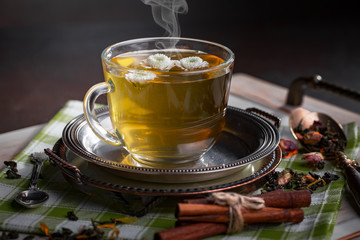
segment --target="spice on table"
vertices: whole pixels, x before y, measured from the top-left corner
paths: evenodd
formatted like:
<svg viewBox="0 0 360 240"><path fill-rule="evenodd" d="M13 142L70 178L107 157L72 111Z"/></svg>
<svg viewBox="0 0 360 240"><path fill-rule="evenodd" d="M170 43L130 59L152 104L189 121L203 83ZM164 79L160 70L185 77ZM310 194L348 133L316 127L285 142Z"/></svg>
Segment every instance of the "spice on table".
<svg viewBox="0 0 360 240"><path fill-rule="evenodd" d="M17 231L13 231L5 232L5 231L1 233L0 238L2 240L13 239L17 239L19 237L19 233Z"/></svg>
<svg viewBox="0 0 360 240"><path fill-rule="evenodd" d="M61 231L55 232L51 234L52 238L55 239L70 239L70 237L73 233L70 229L62 227Z"/></svg>
<svg viewBox="0 0 360 240"><path fill-rule="evenodd" d="M22 176L15 171L10 169L9 171L8 169L6 173L7 177L7 178L12 179L18 179Z"/></svg>
<svg viewBox="0 0 360 240"><path fill-rule="evenodd" d="M35 239L35 236L33 235L29 235L27 236L22 240L30 240Z"/></svg>
<svg viewBox="0 0 360 240"><path fill-rule="evenodd" d="M178 221L189 222L214 222L229 223L229 218L228 213L230 208L226 206L221 206L214 204L193 204L179 203L177 206L177 210L176 214ZM303 213L301 209L295 209L277 208L265 207L259 210L252 210L242 209L242 216L245 223L250 224L263 223L294 222L298 222L302 221L303 217Z"/></svg>
<svg viewBox="0 0 360 240"><path fill-rule="evenodd" d="M112 218L108 221L95 221L93 222L99 225L110 224L122 224L120 223L130 224L136 221L138 219L135 217L123 217L119 218Z"/></svg>
<svg viewBox="0 0 360 240"><path fill-rule="evenodd" d="M68 213L67 211L67 218L72 221L77 221L78 219L78 218L73 211L69 211Z"/></svg>
<svg viewBox="0 0 360 240"><path fill-rule="evenodd" d="M310 166L319 169L323 169L325 165L324 158L323 154L319 152L311 152L309 153L305 153L303 154L301 159L304 160L306 160Z"/></svg>
<svg viewBox="0 0 360 240"><path fill-rule="evenodd" d="M322 134L316 131L308 131L310 132L306 132L302 137L302 141L306 144L313 145L315 145L320 142L323 136Z"/></svg>
<svg viewBox="0 0 360 240"><path fill-rule="evenodd" d="M101 229L107 228L111 229L110 239L117 239L119 235L120 231L117 227L118 224L127 223L133 223L138 218L134 217L122 217L118 218L111 218L110 221L95 221L91 219L91 227L84 226L78 231L80 232L75 233L71 230L67 228L63 228L59 231L50 233L49 229L46 224L42 222L40 223L41 229L44 233L49 239L92 239L96 240L97 239L103 239L105 232ZM67 213L72 216L73 212L71 211Z"/></svg>
<svg viewBox="0 0 360 240"><path fill-rule="evenodd" d="M334 152L339 151L343 151L343 149L346 144L346 140L344 140L340 137L340 133L335 130L331 127L329 122L325 124L318 121L314 121L312 125L308 128L303 129L303 125L300 123L294 130L298 140L306 145L310 148L310 151L319 151L324 154L328 154L333 155Z"/></svg>
<svg viewBox="0 0 360 240"><path fill-rule="evenodd" d="M280 139L280 141L279 145L282 151L282 154L283 158L287 158L298 153L299 146L298 145L296 142L290 139Z"/></svg>
<svg viewBox="0 0 360 240"><path fill-rule="evenodd" d="M11 160L9 161L4 161L4 163L6 166L11 168L12 169L16 169L17 167L17 163L15 161Z"/></svg>
<svg viewBox="0 0 360 240"><path fill-rule="evenodd" d="M6 174L7 178L12 179L17 179L21 177L21 175L17 173L18 171L17 167L17 163L15 161L9 160L11 161L4 161L4 164L9 168L11 169L7 170Z"/></svg>
<svg viewBox="0 0 360 240"><path fill-rule="evenodd" d="M40 222L41 231L50 239L53 239L51 234L50 233L48 226L44 223L42 222Z"/></svg>
<svg viewBox="0 0 360 240"><path fill-rule="evenodd" d="M288 183L292 176L289 170L287 169L285 169L285 170L279 173L277 183L279 185L286 185Z"/></svg>
<svg viewBox="0 0 360 240"><path fill-rule="evenodd" d="M307 174L300 172L296 172L291 169L287 168L281 171L276 171L269 173L266 177L266 182L262 190L262 194L263 193L271 192L280 189L304 190L308 190L312 192L318 188L324 186L324 183L328 184L332 181L339 179L338 175L327 172L326 171L322 177L319 175L312 172L308 172ZM291 176L284 185L280 185L278 181L279 177L284 176L284 172L287 177L290 172ZM322 179L325 181L317 181L318 179ZM316 181L318 182L311 185L310 184ZM282 181L279 182L282 183Z"/></svg>
<svg viewBox="0 0 360 240"><path fill-rule="evenodd" d="M222 206L224 213L223 215L212 215L186 216L178 217L179 221L184 221L186 224L167 230L161 231L155 234L154 239L162 239L164 240L169 239L174 240L179 239L184 240L199 239L225 233L228 231L228 227L229 221L227 216L229 211L227 207ZM300 209L293 209L271 208L265 208L260 210L243 210L242 212L245 224L268 223L292 222L297 223L302 221L304 217L304 212ZM211 207L216 205L208 205L207 207L211 212ZM199 204L195 204L192 207L196 208ZM227 220L216 220L222 218Z"/></svg>
<svg viewBox="0 0 360 240"><path fill-rule="evenodd" d="M312 175L308 174L304 176L301 178L301 182L304 183L308 184L306 183L312 183L316 180L315 179Z"/></svg>
<svg viewBox="0 0 360 240"><path fill-rule="evenodd" d="M281 189L273 191L256 195L248 195L248 197L259 197L263 199L266 207L285 208L299 208L306 207L310 206L311 202L311 194L309 190L301 190L285 191ZM212 198L207 197L203 198L184 199L184 203L195 204L213 204L214 202Z"/></svg>
<svg viewBox="0 0 360 240"><path fill-rule="evenodd" d="M250 224L276 222L290 222L297 223L302 221L304 217L304 213L302 209L296 208L280 208L268 207L267 205L280 200L274 195L286 194L284 191L276 193L262 194L254 196L245 196L233 193L213 193L210 198L194 199L186 199L184 203L178 203L175 214L178 220L175 227L171 229L158 232L154 235L154 239L180 239L184 240L199 239L219 234L236 232L242 229L241 227ZM235 219L242 226L239 228L231 229L234 219L233 212L239 211L240 215L235 215ZM309 205L311 200L311 196L307 190L307 194L310 198L305 205ZM302 195L306 195L305 191L293 191ZM199 204L193 202L206 202L209 204ZM292 195L291 198L296 201L296 195ZM227 200L224 206L222 200Z"/></svg>

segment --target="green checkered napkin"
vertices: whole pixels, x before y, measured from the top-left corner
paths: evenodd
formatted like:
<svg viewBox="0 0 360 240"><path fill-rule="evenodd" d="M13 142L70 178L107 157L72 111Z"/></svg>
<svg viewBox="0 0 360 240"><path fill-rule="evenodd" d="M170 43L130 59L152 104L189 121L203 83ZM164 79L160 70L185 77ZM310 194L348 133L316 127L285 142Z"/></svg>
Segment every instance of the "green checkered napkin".
<svg viewBox="0 0 360 240"><path fill-rule="evenodd" d="M23 177L19 179L6 179L5 168L0 174L0 231L16 230L25 233L41 233L40 222L47 224L51 232L57 231L64 227L76 231L83 226L91 226L91 219L102 221L107 221L111 218L118 218L126 216L111 208L111 205L106 202L99 202L81 192L78 191L65 181L60 171L48 163L43 166L42 173L43 178L39 182L39 187L50 195L49 200L41 207L34 209L25 209L13 201L15 195L28 187L33 165L28 158L31 153L42 151L47 148L51 149L57 140L61 137L62 131L67 123L82 112L82 101L69 101L54 117L46 126L29 144L23 151L14 158L18 165L19 174ZM248 226L240 233L226 236L226 239L274 239L330 239L335 223L345 182L342 176L340 179L318 189L312 196L312 203L310 207L304 208L305 218L301 223L295 224L288 223L280 224L268 224ZM123 239L152 239L155 232L173 227L175 221L174 212L174 203L176 199L171 199L154 208L146 215L137 219L134 223L117 225L120 232L119 237ZM346 152L350 158L355 158L360 148L360 135L357 124L346 124L345 129L348 139L348 146ZM283 159L279 166L278 171L288 167L297 171L308 172L309 170L301 159L301 154L287 159ZM291 138L285 117L280 128L280 134L282 138ZM320 175L327 171L341 176L341 172L327 163L325 169L319 172ZM66 218L67 211L73 211L79 217L79 221L71 221ZM221 239L225 235L218 235L210 239ZM262 109L273 113L277 114L274 110ZM285 116L283 112L277 116Z"/></svg>

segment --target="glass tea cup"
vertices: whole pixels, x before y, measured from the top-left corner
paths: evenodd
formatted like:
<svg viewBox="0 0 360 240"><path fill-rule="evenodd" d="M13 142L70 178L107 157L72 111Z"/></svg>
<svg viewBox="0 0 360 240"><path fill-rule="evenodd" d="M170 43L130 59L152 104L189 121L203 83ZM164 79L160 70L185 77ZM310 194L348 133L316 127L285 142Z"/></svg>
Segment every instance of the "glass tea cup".
<svg viewBox="0 0 360 240"><path fill-rule="evenodd" d="M212 147L220 135L225 125L225 114L228 101L229 91L234 59L234 53L226 47L216 43L196 39L159 37L136 39L118 43L108 47L103 51L101 56L105 82L97 84L90 88L84 98L84 113L88 124L97 137L109 144L124 147L130 154L133 159L148 165L160 167L169 167L192 162L197 160ZM96 99L103 94L107 94L108 105L113 131L106 130L99 122L94 111Z"/></svg>

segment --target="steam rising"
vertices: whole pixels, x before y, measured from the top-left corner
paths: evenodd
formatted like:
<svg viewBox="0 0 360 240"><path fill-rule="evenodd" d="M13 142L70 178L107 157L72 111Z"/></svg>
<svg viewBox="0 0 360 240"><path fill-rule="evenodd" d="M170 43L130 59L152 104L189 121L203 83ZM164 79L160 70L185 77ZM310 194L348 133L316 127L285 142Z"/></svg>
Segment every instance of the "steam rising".
<svg viewBox="0 0 360 240"><path fill-rule="evenodd" d="M152 12L154 20L158 25L165 29L168 34L168 37L180 37L181 32L179 23L178 22L178 14L186 14L188 10L188 6L186 0L140 0L144 3L152 7Z"/></svg>

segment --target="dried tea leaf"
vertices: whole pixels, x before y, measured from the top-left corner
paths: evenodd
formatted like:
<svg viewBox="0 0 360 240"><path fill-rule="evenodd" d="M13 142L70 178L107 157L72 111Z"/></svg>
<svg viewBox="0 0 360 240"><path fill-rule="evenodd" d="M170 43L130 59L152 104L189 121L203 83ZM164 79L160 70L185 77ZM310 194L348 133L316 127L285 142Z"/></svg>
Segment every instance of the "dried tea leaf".
<svg viewBox="0 0 360 240"><path fill-rule="evenodd" d="M13 168L11 169L16 169L17 167L17 163L15 161L11 160L9 161L4 161L4 164L8 167Z"/></svg>
<svg viewBox="0 0 360 240"><path fill-rule="evenodd" d="M135 217L123 217L121 218L114 218L116 219L112 218L111 220L117 224L122 223L129 224L133 223L138 219Z"/></svg>
<svg viewBox="0 0 360 240"><path fill-rule="evenodd" d="M13 170L11 169L7 171L6 174L7 178L12 179L18 179L22 176Z"/></svg>
<svg viewBox="0 0 360 240"><path fill-rule="evenodd" d="M72 221L77 221L78 219L78 218L73 211L69 211L68 213L67 211L67 218Z"/></svg>

